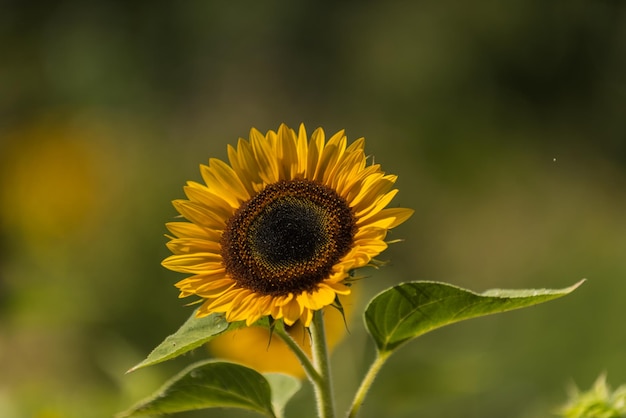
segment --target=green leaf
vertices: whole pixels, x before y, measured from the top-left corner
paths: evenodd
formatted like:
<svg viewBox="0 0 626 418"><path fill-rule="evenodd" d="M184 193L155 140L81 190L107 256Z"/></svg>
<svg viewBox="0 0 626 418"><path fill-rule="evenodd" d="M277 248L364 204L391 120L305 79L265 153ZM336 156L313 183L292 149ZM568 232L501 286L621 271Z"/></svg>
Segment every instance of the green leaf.
<svg viewBox="0 0 626 418"><path fill-rule="evenodd" d="M277 416L283 416L284 409L288 401L298 392L301 387L301 383L300 380L292 376L280 373L265 373L264 375L268 381L271 387L272 397L272 403Z"/></svg>
<svg viewBox="0 0 626 418"><path fill-rule="evenodd" d="M242 408L255 411L270 417L275 417L272 407L272 400L270 384L263 375L252 369L235 363L219 362L211 360L197 363L187 368L173 378L151 396L116 417L121 418L149 415L158 415L200 409L222 407L229 407Z"/></svg>
<svg viewBox="0 0 626 418"><path fill-rule="evenodd" d="M132 372L138 369L156 364L176 357L200 346L219 334L225 331L235 324L229 324L222 314L212 314L201 318L197 318L194 312L188 320L173 334L169 336L149 354L147 358L130 369L127 373Z"/></svg>
<svg viewBox="0 0 626 418"><path fill-rule="evenodd" d="M375 297L366 308L365 315L366 326L373 337L380 353L390 352L412 339L443 326L464 320L487 315L530 306L571 294L584 280L570 287L562 289L538 289L510 290L494 289L480 294L445 283L423 281L400 284L384 291Z"/></svg>

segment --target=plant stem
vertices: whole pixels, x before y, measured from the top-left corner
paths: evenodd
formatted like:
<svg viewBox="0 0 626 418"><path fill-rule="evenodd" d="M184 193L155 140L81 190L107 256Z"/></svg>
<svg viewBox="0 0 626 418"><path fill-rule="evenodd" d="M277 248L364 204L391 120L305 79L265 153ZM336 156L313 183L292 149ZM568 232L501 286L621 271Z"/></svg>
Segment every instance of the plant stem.
<svg viewBox="0 0 626 418"><path fill-rule="evenodd" d="M318 412L320 418L334 418L335 414L332 387L332 381L331 377L329 355L326 340L323 314L322 310L316 310L313 315L313 319L310 327L312 342L312 349L313 363L320 377L320 381L314 385L317 400Z"/></svg>
<svg viewBox="0 0 626 418"><path fill-rule="evenodd" d="M378 351L376 357L362 381L356 393L352 404L348 414L348 418L355 418L369 390L382 366L386 362L391 352L380 353Z"/></svg>
<svg viewBox="0 0 626 418"><path fill-rule="evenodd" d="M277 334L287 345L294 353L303 367L307 376L315 386L319 385L322 379L320 375L315 368L308 356L289 334L285 330L282 322L277 324L275 331Z"/></svg>

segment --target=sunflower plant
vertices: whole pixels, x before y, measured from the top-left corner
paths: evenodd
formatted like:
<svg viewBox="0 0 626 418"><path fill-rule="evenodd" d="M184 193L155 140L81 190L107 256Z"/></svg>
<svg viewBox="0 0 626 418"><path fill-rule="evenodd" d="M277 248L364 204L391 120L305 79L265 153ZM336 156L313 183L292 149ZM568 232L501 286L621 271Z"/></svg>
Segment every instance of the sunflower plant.
<svg viewBox="0 0 626 418"><path fill-rule="evenodd" d="M185 221L168 222L170 256L163 261L163 267L188 275L177 283L181 298L194 297L200 305L178 331L168 337L131 371L172 359L227 333L255 328L264 329L269 339L278 338L296 357L314 389L320 418L336 417L331 381L329 347L326 331L329 308L343 314L343 303L359 284L358 268L381 265L375 258L388 247L387 233L410 218L414 210L389 206L398 191L394 186L397 176L384 173L379 164L367 163L363 137L349 144L343 130L327 138L320 127L309 138L303 124L297 132L284 125L264 134L252 128L249 139L239 139L236 147L228 146L228 163L214 158L200 168L204 184L189 181L184 189L187 198L173 201L173 205ZM494 290L478 293L440 282L418 281L399 284L384 291L370 301L364 312L365 326L375 342L377 354L356 392L347 416L356 416L379 370L397 349L422 334L458 321L529 306L561 297L573 291L580 283L564 289ZM244 408L271 417L282 417L286 402L301 388L298 377L268 371L257 358L256 369L233 362L210 359L189 366L154 394L119 415L123 417L166 414L196 409L227 407ZM268 341L258 341L267 348Z"/></svg>

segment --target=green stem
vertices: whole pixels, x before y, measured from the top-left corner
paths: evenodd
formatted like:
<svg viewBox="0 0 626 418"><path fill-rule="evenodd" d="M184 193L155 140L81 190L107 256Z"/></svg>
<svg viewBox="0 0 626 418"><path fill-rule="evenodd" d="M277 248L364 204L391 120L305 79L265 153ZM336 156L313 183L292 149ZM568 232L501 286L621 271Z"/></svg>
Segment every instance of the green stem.
<svg viewBox="0 0 626 418"><path fill-rule="evenodd" d="M320 418L334 418L335 414L332 390L332 381L331 377L329 355L326 340L323 314L322 310L316 310L313 315L313 319L310 327L312 342L312 349L313 363L321 379L315 386L315 390L318 408L318 413Z"/></svg>
<svg viewBox="0 0 626 418"><path fill-rule="evenodd" d="M378 351L376 357L362 381L361 384L356 393L351 407L348 414L348 418L355 418L364 400L367 393L374 381L377 374L390 355L390 352L380 353Z"/></svg>
<svg viewBox="0 0 626 418"><path fill-rule="evenodd" d="M322 378L315 368L308 356L290 335L286 331L282 322L276 324L275 332L287 345L294 353L303 367L307 376L315 386L320 385Z"/></svg>

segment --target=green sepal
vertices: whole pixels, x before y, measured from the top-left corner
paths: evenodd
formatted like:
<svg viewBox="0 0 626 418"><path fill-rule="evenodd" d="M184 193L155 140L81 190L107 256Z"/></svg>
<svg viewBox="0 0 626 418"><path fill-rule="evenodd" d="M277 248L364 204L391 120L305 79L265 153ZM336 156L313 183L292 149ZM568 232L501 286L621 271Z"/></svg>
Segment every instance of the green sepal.
<svg viewBox="0 0 626 418"><path fill-rule="evenodd" d="M333 303L331 306L336 309L338 310L342 317L346 331L348 331L348 324L346 318L344 309L339 297L339 295L336 295Z"/></svg>

